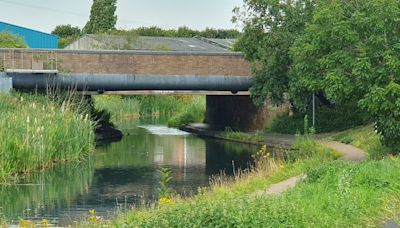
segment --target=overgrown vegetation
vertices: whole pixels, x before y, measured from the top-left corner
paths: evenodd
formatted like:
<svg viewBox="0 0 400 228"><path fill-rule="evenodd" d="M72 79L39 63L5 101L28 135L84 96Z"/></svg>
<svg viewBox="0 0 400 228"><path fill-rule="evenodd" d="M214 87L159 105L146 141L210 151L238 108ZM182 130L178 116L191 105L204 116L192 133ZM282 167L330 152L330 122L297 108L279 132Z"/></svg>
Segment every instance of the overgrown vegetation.
<svg viewBox="0 0 400 228"><path fill-rule="evenodd" d="M149 27L143 27L135 28L128 30L116 30L110 33L116 35L144 36L165 37L182 37L191 38L197 36L206 38L210 38L231 39L237 38L242 34L238 30L232 29L221 29L207 28L204 30L195 30L190 28L186 26L182 26L177 29L163 29L159 27L155 26Z"/></svg>
<svg viewBox="0 0 400 228"><path fill-rule="evenodd" d="M399 83L400 55L399 49L400 35L399 23L400 11L398 0L326 1L302 0L298 1L250 0L245 0L243 10L236 9L236 19L244 24L244 34L238 43L238 48L244 52L247 59L253 63L253 73L254 85L251 91L255 102L261 105L268 96L273 102L281 103L288 97L291 102L299 110L305 110L309 107L313 93L328 106L333 105L339 105L358 104L357 108L366 112L376 124L378 133L382 135L382 143L399 153L400 147Z"/></svg>
<svg viewBox="0 0 400 228"><path fill-rule="evenodd" d="M26 48L28 47L24 40L20 37L6 32L0 32L0 48Z"/></svg>
<svg viewBox="0 0 400 228"><path fill-rule="evenodd" d="M168 126L173 127L181 127L190 123L201 123L204 121L206 109L206 102L204 98L204 97L201 99L197 98L189 105L187 106L178 113L168 121Z"/></svg>
<svg viewBox="0 0 400 228"><path fill-rule="evenodd" d="M94 132L94 128L95 124L90 120L90 116L86 111L83 103L79 104L74 102L72 96L63 97L63 99L46 96L16 93L11 96L4 95L0 95L0 110L1 114L0 119L0 153L0 181L5 181L13 177L49 168L58 163L69 162L74 162L86 158L93 148Z"/></svg>
<svg viewBox="0 0 400 228"><path fill-rule="evenodd" d="M60 25L56 26L54 30L50 33L55 35L59 35L58 48L63 48L67 46L79 38L81 34L81 30L79 27L70 25L71 24L66 24L68 25Z"/></svg>
<svg viewBox="0 0 400 228"><path fill-rule="evenodd" d="M322 106L316 108L315 119L315 127L316 133L320 133L336 131L340 131L365 124L369 123L369 118L364 112L353 105L348 105L344 106L337 106L330 108ZM312 110L307 112L300 112L294 113L291 117L286 113L283 115L277 117L272 121L271 126L266 130L269 132L273 132L285 134L289 134L304 133L303 123L304 121L304 117L307 116L309 123L312 123Z"/></svg>
<svg viewBox="0 0 400 228"><path fill-rule="evenodd" d="M157 96L153 95L139 96L135 96L127 97L102 95L94 97L96 109L103 109L109 111L112 116L112 121L118 122L118 120L126 118L134 119L143 118L152 118L173 117L168 123L172 126L180 126L192 122L200 122L203 120L205 111L205 96Z"/></svg>

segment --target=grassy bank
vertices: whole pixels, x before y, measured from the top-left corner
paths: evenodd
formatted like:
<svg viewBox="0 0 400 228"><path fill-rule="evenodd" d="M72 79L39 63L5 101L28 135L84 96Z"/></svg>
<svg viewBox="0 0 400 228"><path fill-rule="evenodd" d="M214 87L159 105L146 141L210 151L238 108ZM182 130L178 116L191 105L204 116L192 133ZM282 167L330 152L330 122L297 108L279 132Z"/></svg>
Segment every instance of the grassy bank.
<svg viewBox="0 0 400 228"><path fill-rule="evenodd" d="M67 162L76 161L86 157L93 147L94 131L94 123L90 120L83 107L75 103L68 97L63 100L53 99L40 95L14 94L10 96L6 95L0 95L0 136L0 181L3 182L17 176L39 170L42 170L61 162Z"/></svg>
<svg viewBox="0 0 400 228"><path fill-rule="evenodd" d="M391 153L390 149L386 147L381 144L380 137L374 130L374 129L371 123L370 125L353 128L339 133L331 137L332 140L338 141L346 144L350 144L361 149L365 151L369 154L370 159L381 159Z"/></svg>
<svg viewBox="0 0 400 228"><path fill-rule="evenodd" d="M271 160L269 154L261 150L255 155L258 159L257 165L252 171L238 175L232 181L224 178L215 178L210 189L199 189L198 195L188 199L176 198L160 201L159 205L143 209L135 209L131 212L123 215L107 224L114 226L151 227L262 227L343 227L366 226L378 226L388 218L394 217L400 210L400 158L390 157L380 160L372 160L359 164L336 160L338 153L328 149L309 138L303 138L297 141L292 152L278 157L286 159ZM305 175L305 179L294 188L280 195L274 196L255 196L255 192L266 188L270 185L297 175Z"/></svg>
<svg viewBox="0 0 400 228"><path fill-rule="evenodd" d="M94 96L95 104L96 109L100 110L104 109L111 113L112 121L117 123L122 120L127 119L137 119L141 118L145 119L150 118L158 118L169 117L168 126L178 127L193 122L202 122L204 118L205 108L205 96L160 96L151 95L141 96L134 96L126 97L107 95L102 95L100 96Z"/></svg>

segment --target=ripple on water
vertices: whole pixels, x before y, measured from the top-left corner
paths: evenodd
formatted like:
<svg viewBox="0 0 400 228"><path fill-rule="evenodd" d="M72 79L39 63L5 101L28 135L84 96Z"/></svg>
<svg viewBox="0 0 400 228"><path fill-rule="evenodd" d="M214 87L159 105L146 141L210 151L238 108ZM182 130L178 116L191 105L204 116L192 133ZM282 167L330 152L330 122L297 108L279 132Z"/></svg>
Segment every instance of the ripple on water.
<svg viewBox="0 0 400 228"><path fill-rule="evenodd" d="M137 127L139 127L145 129L154 135L171 135L178 136L182 135L183 136L190 135L190 133L174 128L170 128L166 126L152 125L141 125Z"/></svg>

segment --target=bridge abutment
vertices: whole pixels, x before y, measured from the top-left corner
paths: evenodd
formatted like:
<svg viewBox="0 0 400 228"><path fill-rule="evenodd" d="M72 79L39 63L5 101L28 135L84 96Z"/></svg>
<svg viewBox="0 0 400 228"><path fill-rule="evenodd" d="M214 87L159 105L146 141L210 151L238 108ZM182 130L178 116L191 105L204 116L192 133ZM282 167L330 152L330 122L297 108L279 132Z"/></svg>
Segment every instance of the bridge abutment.
<svg viewBox="0 0 400 228"><path fill-rule="evenodd" d="M267 124L268 110L267 104L262 107L255 106L252 102L250 96L220 96L206 95L206 121L212 128L220 130L224 130L226 128L230 128L235 131L248 131L261 130L265 128Z"/></svg>

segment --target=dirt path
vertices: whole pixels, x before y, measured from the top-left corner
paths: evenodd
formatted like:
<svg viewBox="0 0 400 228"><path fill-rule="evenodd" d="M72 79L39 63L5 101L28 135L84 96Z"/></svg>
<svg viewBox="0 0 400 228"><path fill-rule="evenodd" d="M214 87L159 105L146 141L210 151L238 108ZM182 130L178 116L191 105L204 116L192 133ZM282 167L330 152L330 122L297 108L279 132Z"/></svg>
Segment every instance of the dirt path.
<svg viewBox="0 0 400 228"><path fill-rule="evenodd" d="M328 147L337 151L342 154L342 159L346 161L357 162L361 162L365 161L367 157L367 153L362 150L351 145L344 144L339 142L326 140L318 140L318 142ZM264 196L277 195L282 193L289 189L294 188L305 176L296 176L269 186L266 190L259 190L251 194L253 196Z"/></svg>
<svg viewBox="0 0 400 228"><path fill-rule="evenodd" d="M342 159L346 161L358 162L362 162L366 160L367 156L367 153L362 150L351 145L345 144L338 142L334 141L322 140L321 140L317 142L319 142L326 146L339 152L342 154Z"/></svg>

